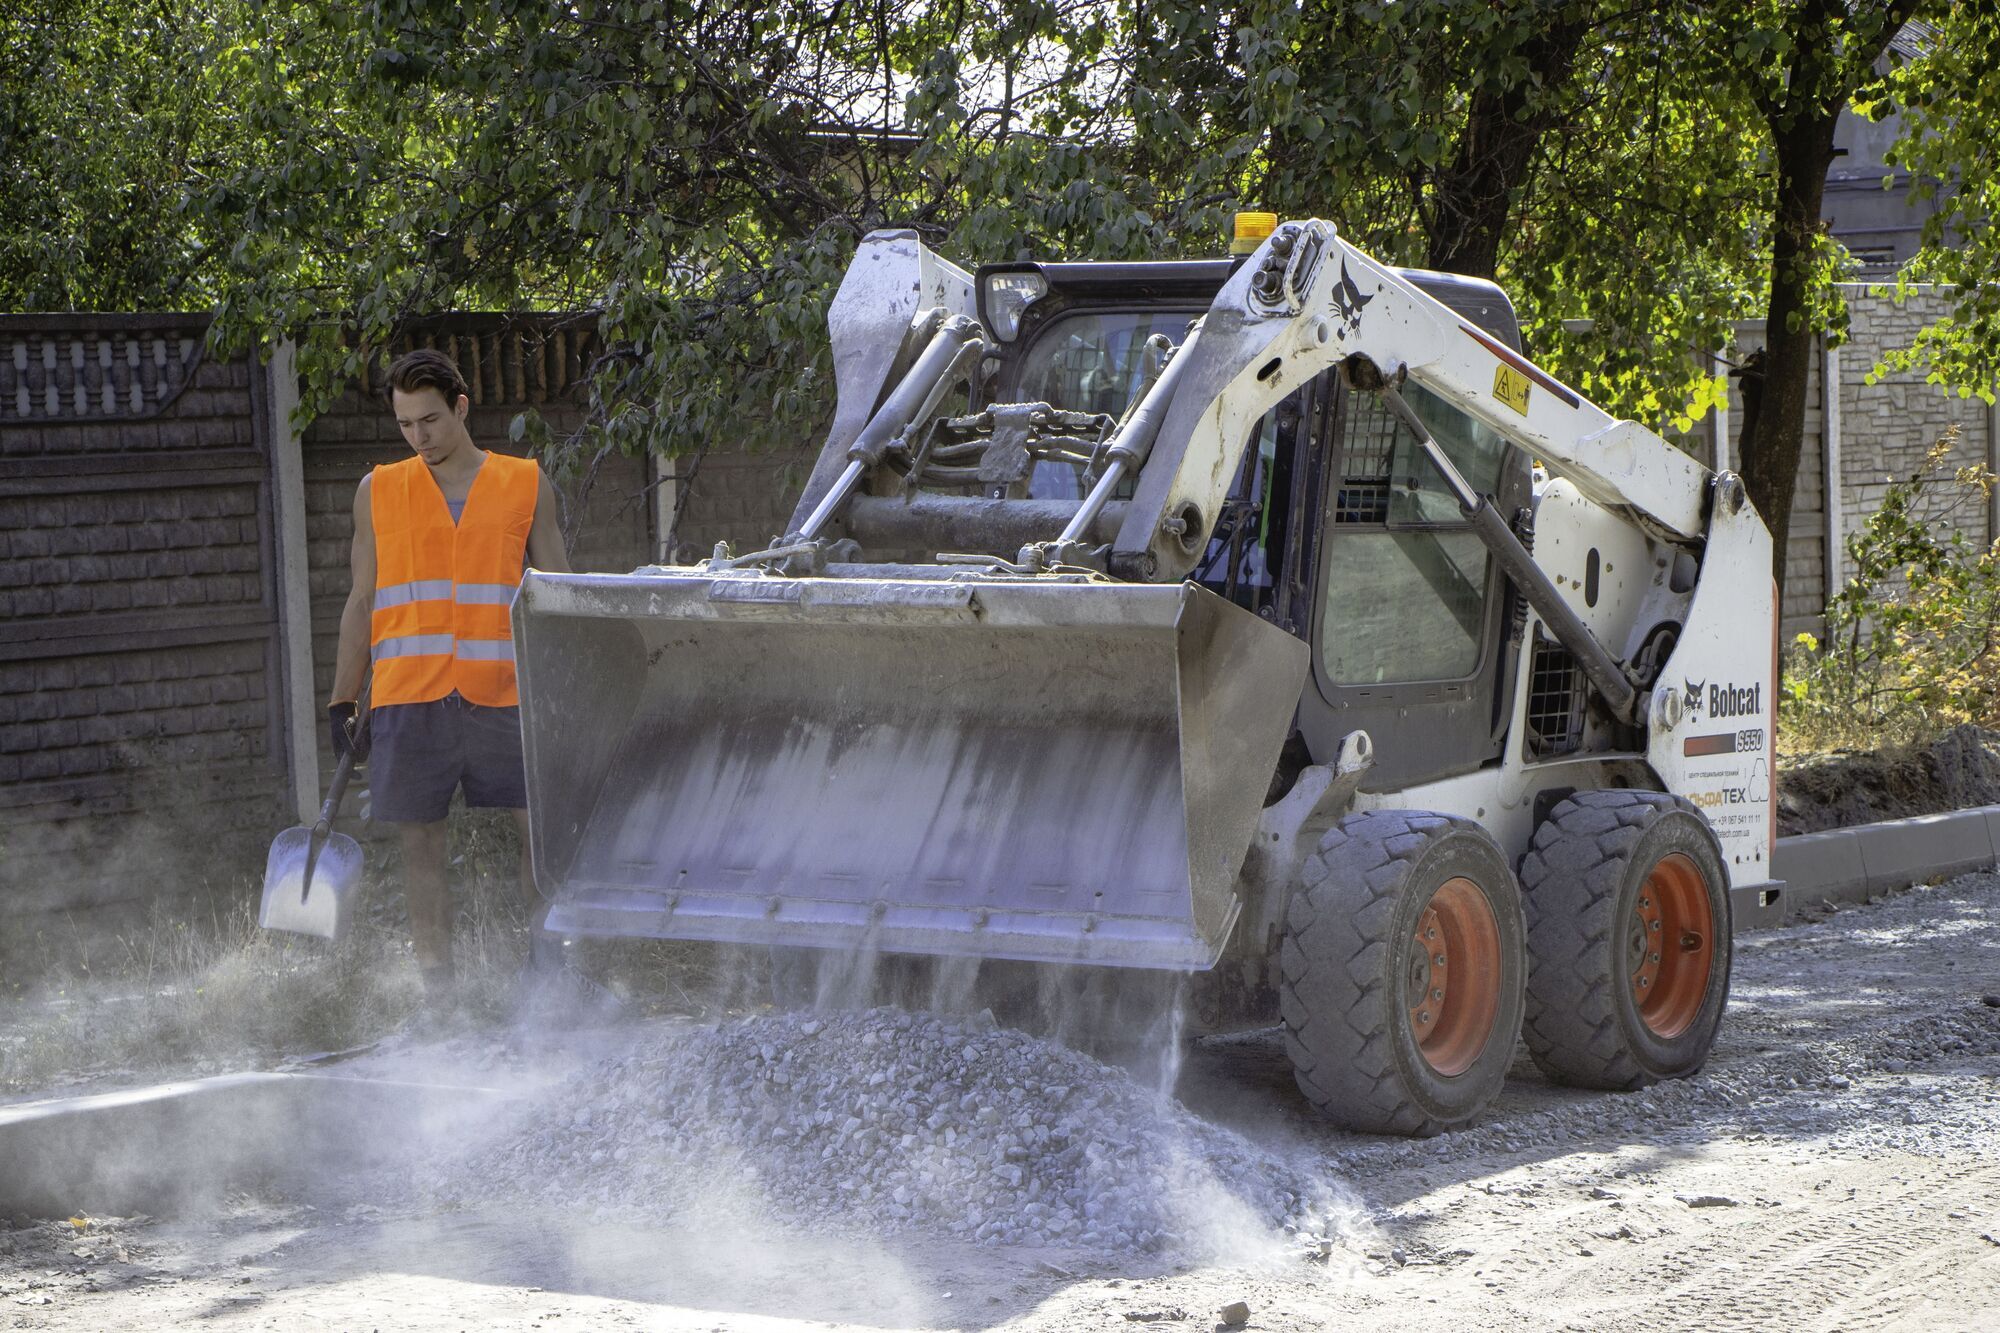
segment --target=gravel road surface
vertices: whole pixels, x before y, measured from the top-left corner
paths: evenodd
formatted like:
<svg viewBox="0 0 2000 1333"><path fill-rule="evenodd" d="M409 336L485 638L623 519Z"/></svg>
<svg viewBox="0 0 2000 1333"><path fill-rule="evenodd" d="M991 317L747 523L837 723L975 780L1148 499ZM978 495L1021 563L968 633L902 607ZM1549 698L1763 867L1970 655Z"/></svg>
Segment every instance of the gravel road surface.
<svg viewBox="0 0 2000 1333"><path fill-rule="evenodd" d="M1504 1096L1475 1128L1424 1142L1330 1132L1300 1102L1274 1033L1205 1042L1187 1054L1170 1102L1151 1085L1084 1056L977 1021L896 1014L761 1016L706 1029L652 1025L569 1062L533 1106L391 1181L335 1181L309 1198L239 1196L215 1216L169 1221L99 1218L0 1224L0 1327L45 1329L902 1328L1405 1329L1413 1318L1490 1329L1982 1328L2000 1297L2000 877L1988 873L1739 942L1732 1004L1711 1066L1698 1078L1633 1094L1582 1093L1548 1085L1523 1057Z"/></svg>

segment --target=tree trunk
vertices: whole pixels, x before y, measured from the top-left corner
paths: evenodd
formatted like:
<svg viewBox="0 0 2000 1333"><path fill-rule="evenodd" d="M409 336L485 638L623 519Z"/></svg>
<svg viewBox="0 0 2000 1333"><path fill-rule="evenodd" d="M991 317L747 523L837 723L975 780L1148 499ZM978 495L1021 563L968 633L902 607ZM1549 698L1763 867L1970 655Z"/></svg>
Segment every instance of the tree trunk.
<svg viewBox="0 0 2000 1333"><path fill-rule="evenodd" d="M1487 279L1496 277L1498 257L1516 193L1530 176L1534 151L1555 117L1550 91L1566 84L1583 37L1590 29L1590 6L1576 6L1520 48L1531 74L1503 88L1482 90L1472 97L1454 159L1433 177L1427 267Z"/></svg>
<svg viewBox="0 0 2000 1333"><path fill-rule="evenodd" d="M1892 0L1869 7L1843 0L1803 0L1785 23L1793 48L1782 93L1771 94L1761 104L1771 132L1777 180L1772 220L1772 259L1760 409L1740 440L1741 474L1747 491L1774 538L1773 570L1782 609L1790 521L1802 446L1808 384L1817 333L1809 318L1813 263L1836 122L1852 93L1916 7L1919 0ZM1845 49L1834 38L1839 25L1848 28Z"/></svg>
<svg viewBox="0 0 2000 1333"><path fill-rule="evenodd" d="M1818 331L1808 317L1810 287L1826 174L1832 160L1832 138L1839 110L1828 112L1818 109L1793 113L1786 125L1772 125L1778 177L1773 216L1773 246L1770 295L1766 316L1761 403L1740 442L1741 472L1747 493L1770 530L1774 541L1773 564L1782 604L1788 532L1802 449L1808 386Z"/></svg>
<svg viewBox="0 0 2000 1333"><path fill-rule="evenodd" d="M1512 191L1525 179L1530 158L1542 132L1540 124L1513 117L1521 98L1515 89L1501 94L1479 94L1469 107L1467 124L1455 160L1435 178L1427 267L1491 280L1496 276L1498 252L1509 217Z"/></svg>

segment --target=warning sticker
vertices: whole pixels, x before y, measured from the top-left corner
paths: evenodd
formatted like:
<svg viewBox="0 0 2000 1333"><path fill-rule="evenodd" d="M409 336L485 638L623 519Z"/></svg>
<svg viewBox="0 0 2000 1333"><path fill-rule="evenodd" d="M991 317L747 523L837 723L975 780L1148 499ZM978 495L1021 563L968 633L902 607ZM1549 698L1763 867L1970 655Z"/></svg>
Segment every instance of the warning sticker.
<svg viewBox="0 0 2000 1333"><path fill-rule="evenodd" d="M1493 392L1495 398L1518 413L1527 415L1531 383L1526 375L1505 364L1501 364L1496 369Z"/></svg>

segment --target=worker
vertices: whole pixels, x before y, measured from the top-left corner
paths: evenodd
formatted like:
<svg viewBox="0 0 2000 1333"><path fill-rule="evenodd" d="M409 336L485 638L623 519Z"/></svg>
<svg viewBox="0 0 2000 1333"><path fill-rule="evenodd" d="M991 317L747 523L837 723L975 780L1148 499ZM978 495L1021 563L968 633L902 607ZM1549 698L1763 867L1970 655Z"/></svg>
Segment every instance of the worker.
<svg viewBox="0 0 2000 1333"><path fill-rule="evenodd" d="M455 362L435 350L415 350L395 360L388 372L389 403L412 456L374 469L360 481L353 503L352 588L342 615L329 715L335 752L368 758L373 818L399 825L404 889L414 952L427 995L442 1001L452 990L451 911L446 876L447 814L454 791L463 787L467 806L510 809L521 832L521 888L533 927L541 925L529 851L525 774L509 610L525 567L568 573L553 486L535 461L483 450L468 431L469 390ZM372 662L366 731L358 714L366 662Z"/></svg>

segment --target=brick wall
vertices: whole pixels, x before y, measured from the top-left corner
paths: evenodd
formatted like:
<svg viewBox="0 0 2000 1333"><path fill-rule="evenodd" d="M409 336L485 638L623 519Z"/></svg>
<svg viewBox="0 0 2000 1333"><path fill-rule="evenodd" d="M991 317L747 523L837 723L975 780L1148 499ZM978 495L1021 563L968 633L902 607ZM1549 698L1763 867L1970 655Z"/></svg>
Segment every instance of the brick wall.
<svg viewBox="0 0 2000 1333"><path fill-rule="evenodd" d="M1960 433L1951 456L1954 467L1988 461L1990 418L1983 403L1925 383L1921 371L1887 375L1871 386L1864 377L1885 352L1910 346L1920 331L1951 311L1951 298L1934 288L1919 289L1903 304L1887 296L1872 296L1859 286L1847 288L1851 317L1851 342L1842 352L1842 494L1847 531L1852 534L1879 506L1889 484L1918 472L1928 452L1955 423ZM2000 539L1986 515L1972 515L1986 541ZM1852 575L1852 562L1843 555L1840 581Z"/></svg>
<svg viewBox="0 0 2000 1333"><path fill-rule="evenodd" d="M1921 287L1903 302L1860 283L1842 287L1850 312L1849 339L1838 350L1838 439L1841 467L1838 499L1842 552L1831 582L1827 577L1826 398L1822 377L1826 348L1815 359L1809 386L1805 434L1786 556L1786 584L1781 633L1787 643L1799 632L1817 632L1823 627L1825 602L1853 572L1843 546L1879 505L1890 483L1917 471L1929 449L1955 423L1960 431L1952 457L1954 465L1976 464L1991 458L1991 417L1984 404L1924 382L1922 371L1891 374L1870 385L1866 378L1885 354L1910 346L1917 333L1951 310L1950 293ZM1733 356L1740 356L1764 344L1762 320L1736 325ZM1741 423L1741 403L1732 381L1728 408L1732 459L1741 459L1735 445ZM1988 511L1974 514L1975 536L1989 542L2000 538Z"/></svg>
<svg viewBox="0 0 2000 1333"><path fill-rule="evenodd" d="M757 453L711 451L694 466L676 538L681 560L707 558L718 541L728 541L737 553L758 549L784 533L819 447L818 440L793 450ZM680 471L688 471L686 463L677 465Z"/></svg>
<svg viewBox="0 0 2000 1333"><path fill-rule="evenodd" d="M207 320L200 316L0 316L0 908L19 910L144 897L164 879L182 882L211 872L218 848L248 849L265 840L282 809L284 738L275 710L279 693L274 584L269 576L269 446L258 423L261 384L248 362L209 362L200 351Z"/></svg>

